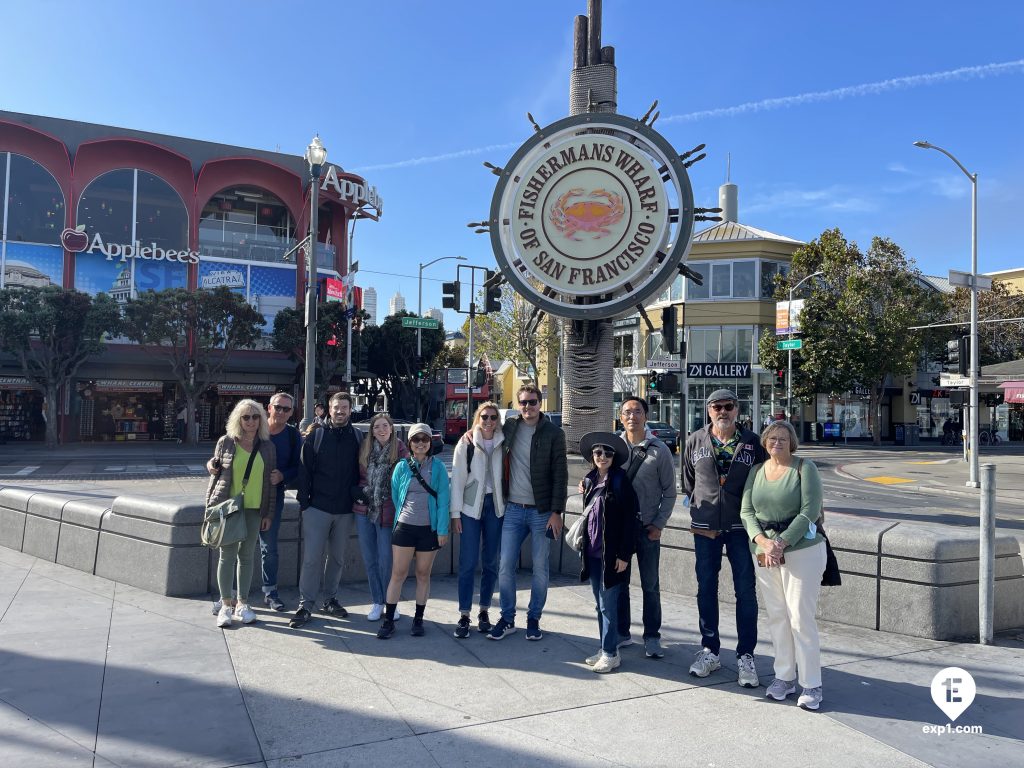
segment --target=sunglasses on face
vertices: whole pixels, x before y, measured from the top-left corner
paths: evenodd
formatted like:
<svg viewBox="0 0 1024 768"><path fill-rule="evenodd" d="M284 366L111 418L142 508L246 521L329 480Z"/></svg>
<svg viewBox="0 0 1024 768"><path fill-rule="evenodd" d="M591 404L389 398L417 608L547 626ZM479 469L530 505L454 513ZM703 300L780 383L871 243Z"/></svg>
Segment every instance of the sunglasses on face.
<svg viewBox="0 0 1024 768"><path fill-rule="evenodd" d="M281 412L283 413L290 412L294 409L290 406L284 406L276 404L273 404L273 409L277 412Z"/></svg>
<svg viewBox="0 0 1024 768"><path fill-rule="evenodd" d="M410 443L416 443L420 442L429 443L431 439L429 437L422 435L418 435L410 438Z"/></svg>
<svg viewBox="0 0 1024 768"><path fill-rule="evenodd" d="M499 417L497 414L481 414L479 418L483 421L497 421Z"/></svg>
<svg viewBox="0 0 1024 768"><path fill-rule="evenodd" d="M519 403L520 407L530 407L538 405L539 400L535 398L530 399L520 400Z"/></svg>
<svg viewBox="0 0 1024 768"><path fill-rule="evenodd" d="M614 450L610 448L595 447L592 451L593 458L614 458L615 454Z"/></svg>
<svg viewBox="0 0 1024 768"><path fill-rule="evenodd" d="M259 414L253 414L245 414L241 415L241 419L244 421L259 420L260 417Z"/></svg>
<svg viewBox="0 0 1024 768"><path fill-rule="evenodd" d="M710 408L716 412L721 411L730 412L734 410L735 404L731 402L724 403L715 403L710 405Z"/></svg>

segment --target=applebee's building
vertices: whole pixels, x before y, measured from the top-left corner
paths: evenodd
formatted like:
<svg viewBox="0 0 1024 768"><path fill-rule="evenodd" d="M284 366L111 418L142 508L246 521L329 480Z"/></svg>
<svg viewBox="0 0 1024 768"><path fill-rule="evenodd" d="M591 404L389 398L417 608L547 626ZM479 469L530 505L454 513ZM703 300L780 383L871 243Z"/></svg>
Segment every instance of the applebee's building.
<svg viewBox="0 0 1024 768"><path fill-rule="evenodd" d="M266 318L265 337L258 349L234 353L221 383L205 395L199 407L201 437L218 437L228 412L239 398L253 396L264 400L276 391L294 390L298 375L295 362L269 347L274 318L283 307L295 307L305 291L306 270L302 253L286 261L285 256L308 232L311 188L308 165L302 157L87 123L0 111L0 287L58 285L92 294L104 292L123 302L142 291L181 287L194 291L223 285L243 295ZM131 344L111 343L104 354L82 365L77 383L61 396L61 430L64 441L171 437L181 398L165 364ZM354 218L378 218L383 205L375 189L360 177L328 163L316 192L319 206L316 263L320 281L348 273L347 232ZM0 440L42 438L41 398L21 377L13 359L0 356Z"/></svg>

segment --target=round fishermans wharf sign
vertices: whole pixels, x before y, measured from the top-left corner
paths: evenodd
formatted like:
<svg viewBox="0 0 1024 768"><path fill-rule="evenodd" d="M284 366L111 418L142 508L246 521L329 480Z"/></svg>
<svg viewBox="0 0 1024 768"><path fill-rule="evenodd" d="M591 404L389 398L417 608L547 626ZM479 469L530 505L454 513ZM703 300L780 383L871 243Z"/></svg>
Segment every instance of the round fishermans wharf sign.
<svg viewBox="0 0 1024 768"><path fill-rule="evenodd" d="M503 170L493 197L489 221L493 251L504 275L520 294L552 315L578 319L600 319L626 314L674 279L689 250L693 228L693 194L684 165L668 141L639 120L613 114L586 114L563 119L534 134L515 154Z"/></svg>

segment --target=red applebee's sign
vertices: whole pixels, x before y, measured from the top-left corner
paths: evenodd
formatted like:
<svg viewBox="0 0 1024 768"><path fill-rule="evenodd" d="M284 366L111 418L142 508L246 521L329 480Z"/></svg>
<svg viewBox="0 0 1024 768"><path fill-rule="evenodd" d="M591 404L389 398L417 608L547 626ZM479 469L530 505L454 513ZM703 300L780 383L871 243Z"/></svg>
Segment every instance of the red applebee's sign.
<svg viewBox="0 0 1024 768"><path fill-rule="evenodd" d="M85 230L85 224L77 227L64 229L61 235L61 241L64 248L71 253L102 253L109 262L115 259L124 264L129 258L148 260L178 262L185 264L196 264L201 260L199 251L165 249L158 246L155 242L145 246L139 239L130 245L104 242L101 235L97 233L90 239Z"/></svg>

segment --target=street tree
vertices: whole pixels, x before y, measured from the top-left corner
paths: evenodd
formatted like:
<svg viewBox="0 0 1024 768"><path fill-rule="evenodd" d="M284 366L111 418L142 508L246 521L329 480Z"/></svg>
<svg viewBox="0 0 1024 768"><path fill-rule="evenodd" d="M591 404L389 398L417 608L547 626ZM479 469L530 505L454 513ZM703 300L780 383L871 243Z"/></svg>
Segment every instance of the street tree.
<svg viewBox="0 0 1024 768"><path fill-rule="evenodd" d="M474 328L474 358L486 354L490 360L510 360L521 366L529 366L530 376L538 377L540 359L547 354L550 360L556 356L559 342L559 322L534 322L534 307L518 294L506 288L501 299L501 312L476 316ZM462 332L469 338L468 318L462 327ZM484 306L484 296L482 292L477 305Z"/></svg>
<svg viewBox="0 0 1024 768"><path fill-rule="evenodd" d="M193 444L198 442L198 433L195 427L195 405L200 395L212 385L220 381L227 362L236 350L252 348L260 338L265 317L248 303L242 295L222 286L210 290L189 291L181 288L144 292L128 302L124 309L124 335L141 346L146 353L166 363L184 395L187 412L187 432Z"/></svg>
<svg viewBox="0 0 1024 768"><path fill-rule="evenodd" d="M1006 282L994 278L991 290L978 291L978 321L999 320L1007 322L979 323L980 366L1024 359L1024 319L1024 294ZM942 338L946 340L969 334L970 304L970 290L960 286L947 296L948 306L945 322L962 322L963 326L942 328Z"/></svg>
<svg viewBox="0 0 1024 768"><path fill-rule="evenodd" d="M58 440L57 395L61 388L70 385L80 367L88 357L102 353L104 335L114 336L120 332L121 318L117 303L103 292L93 296L74 290L67 291L55 286L7 288L0 290L0 349L13 355L18 360L24 377L44 396L45 444L48 449L56 447Z"/></svg>
<svg viewBox="0 0 1024 768"><path fill-rule="evenodd" d="M319 302L317 307L316 342L315 364L316 368L316 399L322 402L333 378L347 363L347 330L349 319L345 305L340 302ZM301 366L305 367L306 349L305 303L298 308L286 308L279 311L275 317L272 340L274 348L287 354ZM358 370L358 345L353 342L353 360L354 370Z"/></svg>
<svg viewBox="0 0 1024 768"><path fill-rule="evenodd" d="M422 401L426 396L426 387L417 387L417 336L416 329L402 327L402 318L417 316L405 311L387 317L381 325L365 327L362 332L363 340L366 345L366 369L376 378L376 391L386 395L394 415L411 416L421 412ZM444 346L444 329L442 324L438 329L422 329L422 359L427 364L435 358Z"/></svg>
<svg viewBox="0 0 1024 768"><path fill-rule="evenodd" d="M891 239L875 237L865 253L853 242L848 241L838 229L831 229L794 253L790 274L777 290L776 299L787 299L789 288L818 270L824 274L808 281L793 298L807 297L800 319L803 348L794 354L793 399L808 400L817 392L840 393L861 384L870 390L870 408L875 426L873 433L875 445L880 443L881 406L886 382L915 373L927 335L909 328L933 322L940 316L945 302L939 293L927 287L917 266ZM759 350L763 367L785 368L786 353L776 350L774 331L763 332Z"/></svg>

